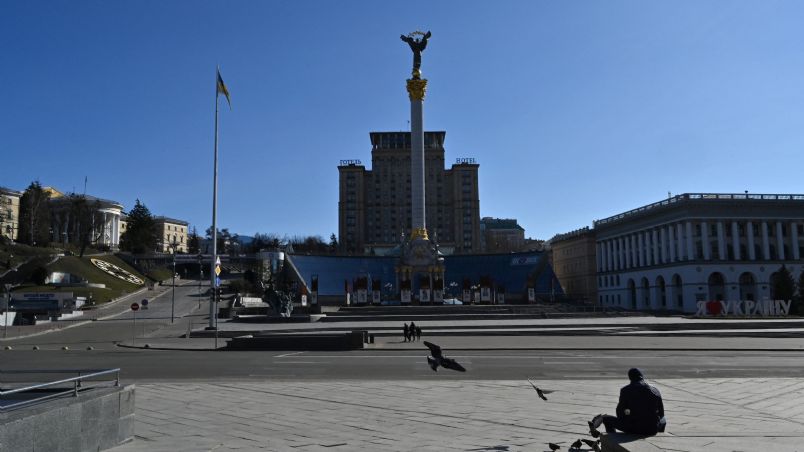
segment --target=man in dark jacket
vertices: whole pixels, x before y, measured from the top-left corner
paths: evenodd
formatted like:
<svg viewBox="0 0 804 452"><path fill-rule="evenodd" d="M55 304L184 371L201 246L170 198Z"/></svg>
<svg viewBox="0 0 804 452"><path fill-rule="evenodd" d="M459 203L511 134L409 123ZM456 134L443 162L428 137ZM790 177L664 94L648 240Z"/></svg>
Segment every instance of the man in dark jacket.
<svg viewBox="0 0 804 452"><path fill-rule="evenodd" d="M588 422L592 437L600 436L597 428L602 424L605 426L606 432L611 433L620 430L627 433L646 435L654 435L665 430L666 423L662 398L660 392L654 387L647 384L641 371L635 367L627 371L631 383L621 388L619 402L616 409L616 416L604 415L598 415L593 420Z"/></svg>

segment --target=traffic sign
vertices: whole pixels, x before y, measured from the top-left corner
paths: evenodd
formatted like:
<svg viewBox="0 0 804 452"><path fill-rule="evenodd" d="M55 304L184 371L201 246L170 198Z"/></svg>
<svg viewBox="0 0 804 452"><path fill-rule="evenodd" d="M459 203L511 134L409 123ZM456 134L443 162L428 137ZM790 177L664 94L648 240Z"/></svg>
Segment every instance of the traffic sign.
<svg viewBox="0 0 804 452"><path fill-rule="evenodd" d="M149 301L147 299L143 299L141 302L142 309L148 309L148 307Z"/></svg>
<svg viewBox="0 0 804 452"><path fill-rule="evenodd" d="M221 271L221 270L220 266L216 266L214 271L216 275L220 275Z"/></svg>
<svg viewBox="0 0 804 452"><path fill-rule="evenodd" d="M220 266L221 265L221 261L219 256L217 256L216 259L215 264L216 266Z"/></svg>
<svg viewBox="0 0 804 452"><path fill-rule="evenodd" d="M218 277L216 277L215 280L215 286L218 287L220 286L221 282L220 278Z"/></svg>
<svg viewBox="0 0 804 452"><path fill-rule="evenodd" d="M138 303L134 302L135 303L132 303L130 307L132 311L133 311L137 312L135 311L139 310L139 306L140 307Z"/></svg>

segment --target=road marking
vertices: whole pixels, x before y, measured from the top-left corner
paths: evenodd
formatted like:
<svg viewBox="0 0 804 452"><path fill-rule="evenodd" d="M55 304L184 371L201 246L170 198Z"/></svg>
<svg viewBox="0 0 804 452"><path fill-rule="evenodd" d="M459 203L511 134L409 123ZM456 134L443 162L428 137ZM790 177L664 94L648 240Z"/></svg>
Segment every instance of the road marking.
<svg viewBox="0 0 804 452"><path fill-rule="evenodd" d="M295 352L274 356L274 358L282 358L284 357L296 355L304 353L304 351L298 351L300 352Z"/></svg>
<svg viewBox="0 0 804 452"><path fill-rule="evenodd" d="M562 365L566 364L587 365L591 363L587 361L583 362L579 361L545 361L542 363L546 365L551 364L558 364Z"/></svg>
<svg viewBox="0 0 804 452"><path fill-rule="evenodd" d="M283 361L276 363L277 364L327 364L330 362L328 361Z"/></svg>

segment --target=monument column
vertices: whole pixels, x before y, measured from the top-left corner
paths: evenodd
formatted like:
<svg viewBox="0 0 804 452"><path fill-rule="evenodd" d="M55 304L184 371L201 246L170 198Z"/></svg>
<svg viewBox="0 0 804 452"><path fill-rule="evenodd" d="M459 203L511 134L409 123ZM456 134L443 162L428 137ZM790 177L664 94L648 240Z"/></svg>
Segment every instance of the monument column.
<svg viewBox="0 0 804 452"><path fill-rule="evenodd" d="M407 88L411 104L411 194L412 212L411 239L422 237L427 237L425 215L425 171L423 117L423 102L426 89L427 79L407 79Z"/></svg>

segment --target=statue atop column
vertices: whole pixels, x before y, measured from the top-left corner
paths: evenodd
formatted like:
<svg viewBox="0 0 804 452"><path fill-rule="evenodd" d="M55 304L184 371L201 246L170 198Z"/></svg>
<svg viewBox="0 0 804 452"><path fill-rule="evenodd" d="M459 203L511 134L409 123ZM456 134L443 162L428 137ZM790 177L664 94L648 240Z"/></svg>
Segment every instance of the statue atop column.
<svg viewBox="0 0 804 452"><path fill-rule="evenodd" d="M421 73L420 69L421 63L421 52L425 50L428 40L431 36L430 30L426 33L419 31L415 31L407 35L401 35L400 39L409 44L410 47L413 52L413 64L412 75L413 79L417 80L421 78ZM420 38L415 37L420 35Z"/></svg>

